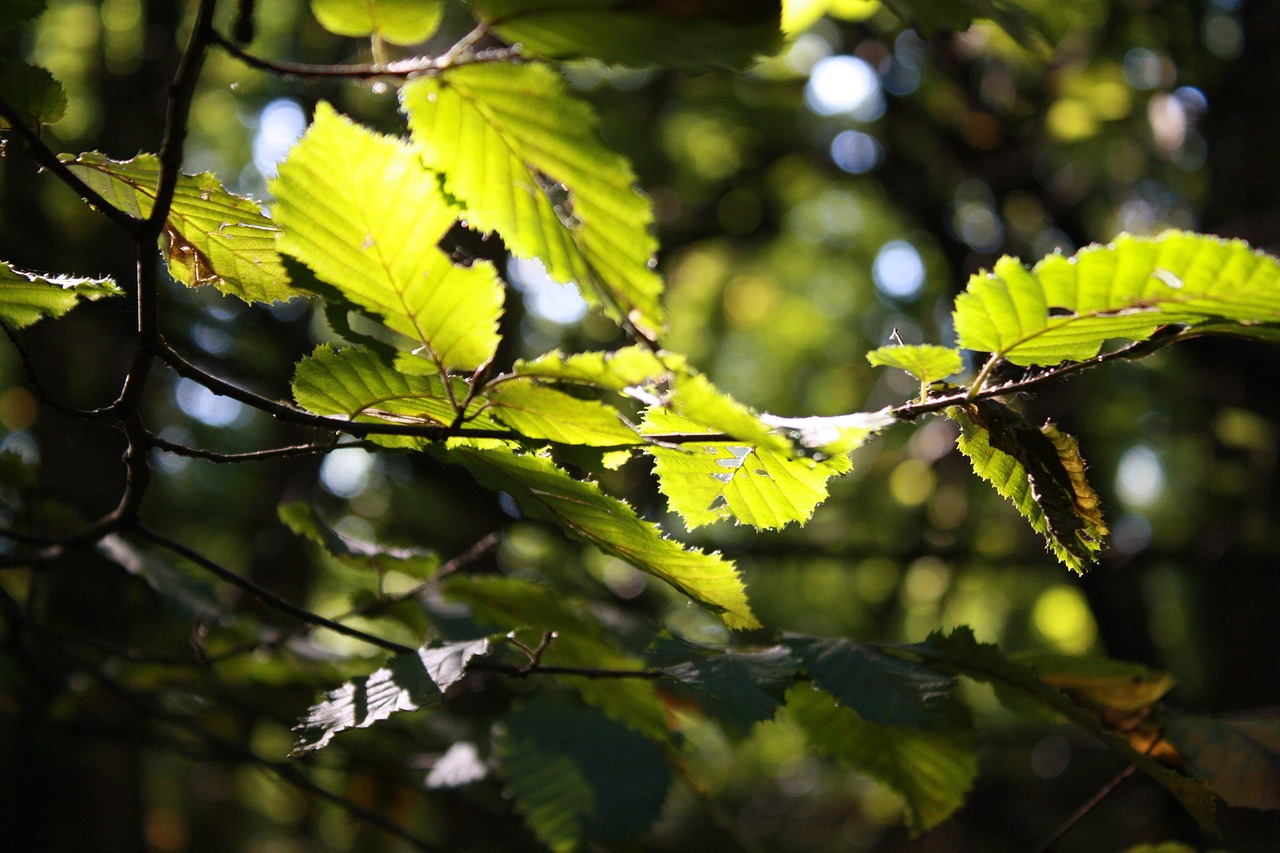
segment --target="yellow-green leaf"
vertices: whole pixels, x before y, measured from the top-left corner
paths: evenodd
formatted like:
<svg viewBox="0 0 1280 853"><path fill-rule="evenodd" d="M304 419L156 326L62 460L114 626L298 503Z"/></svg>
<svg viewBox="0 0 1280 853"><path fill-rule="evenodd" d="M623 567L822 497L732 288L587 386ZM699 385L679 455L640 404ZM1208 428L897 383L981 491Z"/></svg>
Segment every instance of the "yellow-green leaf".
<svg viewBox="0 0 1280 853"><path fill-rule="evenodd" d="M368 130L321 104L310 129L280 166L278 178L270 186L277 199L272 215L284 230L279 248L299 259L350 302L382 318L390 329L409 338L440 372L455 368L473 370L493 356L498 342L497 325L502 305L502 289L490 264L478 261L469 267L456 267L436 245L456 221L456 210L442 197L437 180L407 145Z"/></svg>
<svg viewBox="0 0 1280 853"><path fill-rule="evenodd" d="M229 193L211 173L179 176L163 236L171 276L190 287L212 285L221 292L250 303L282 301L303 294L290 286L289 278L276 249L277 225L261 213L258 202ZM96 153L85 153L65 165L106 200L125 213L141 218L151 215L160 173L159 159L146 153L127 161L115 161Z"/></svg>
<svg viewBox="0 0 1280 853"><path fill-rule="evenodd" d="M355 37L374 35L388 42L403 45L414 45L426 40L438 28L444 12L444 0L310 0L313 14L327 30L339 35Z"/></svg>
<svg viewBox="0 0 1280 853"><path fill-rule="evenodd" d="M605 446L640 444L643 440L634 429L625 423L617 410L598 401L581 399L538 383L533 379L514 378L496 384L484 395L488 413L525 437L578 445Z"/></svg>
<svg viewBox="0 0 1280 853"><path fill-rule="evenodd" d="M656 242L650 231L653 218L650 202L633 188L635 178L627 159L603 146L595 135L596 119L587 103L569 96L558 76L546 66L495 64L462 65L436 77L422 77L403 88L402 99L414 140L425 164L443 174L444 188L464 205L466 222L481 230L498 232L516 256L541 260L554 280L577 283L585 298L614 320L628 324L652 338L662 329L661 280L652 269Z"/></svg>
<svg viewBox="0 0 1280 853"><path fill-rule="evenodd" d="M892 345L878 348L867 353L867 359L873 365L899 368L906 371L923 383L938 381L963 370L963 362L959 350L937 345Z"/></svg>
<svg viewBox="0 0 1280 853"><path fill-rule="evenodd" d="M82 299L95 300L102 297L121 296L125 293L110 278L96 279L50 275L21 271L4 262L0 262L0 320L15 328L24 328L46 317L60 317L69 311Z"/></svg>

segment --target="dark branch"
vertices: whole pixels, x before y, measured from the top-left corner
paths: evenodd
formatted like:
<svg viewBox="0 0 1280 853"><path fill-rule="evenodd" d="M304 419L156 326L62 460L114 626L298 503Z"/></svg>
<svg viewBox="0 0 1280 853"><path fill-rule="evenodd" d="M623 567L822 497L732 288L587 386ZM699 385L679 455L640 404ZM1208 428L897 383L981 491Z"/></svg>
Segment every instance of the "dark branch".
<svg viewBox="0 0 1280 853"><path fill-rule="evenodd" d="M64 164L55 152L46 145L36 132L24 124L12 106L0 97L0 115L27 143L32 154L42 167L54 174L83 200L91 205L109 220L135 237L144 233L144 222L125 213L108 202L96 191L90 187Z"/></svg>
<svg viewBox="0 0 1280 853"><path fill-rule="evenodd" d="M412 653L413 649L342 624L301 607L286 600L229 570L185 545L155 532L140 524L132 526L132 531L141 537L172 552L194 563L220 579L253 595L268 606L311 625L328 629L396 653Z"/></svg>
<svg viewBox="0 0 1280 853"><path fill-rule="evenodd" d="M353 447L370 448L374 446L362 441L343 443L332 442L307 444L239 453L224 453L185 446L153 436L150 441L153 448L176 455L220 463L254 462L274 458L285 458L328 453L335 450Z"/></svg>
<svg viewBox="0 0 1280 853"><path fill-rule="evenodd" d="M474 660L468 664L468 669L494 672L518 678L523 678L533 675L575 676L596 679L634 679L656 680L668 677L667 673L660 670L618 670L578 667L536 665L532 667L482 660Z"/></svg>
<svg viewBox="0 0 1280 853"><path fill-rule="evenodd" d="M56 412L67 417L86 420L99 420L112 416L109 408L90 410L83 410L62 404L52 396L42 382L28 352L22 343L15 329L6 324L0 324L16 351L32 388L40 401Z"/></svg>

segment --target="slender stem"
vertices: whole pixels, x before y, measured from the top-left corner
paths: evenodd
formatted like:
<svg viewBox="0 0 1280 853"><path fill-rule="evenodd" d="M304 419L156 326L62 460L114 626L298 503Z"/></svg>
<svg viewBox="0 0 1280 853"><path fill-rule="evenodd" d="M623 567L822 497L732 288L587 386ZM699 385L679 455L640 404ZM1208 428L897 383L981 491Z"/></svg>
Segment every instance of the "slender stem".
<svg viewBox="0 0 1280 853"><path fill-rule="evenodd" d="M1035 853L1048 853L1057 842L1072 828L1109 795L1126 779L1133 775L1137 769L1136 765L1130 764L1105 784L1087 801L1068 818L1044 843L1037 847Z"/></svg>
<svg viewBox="0 0 1280 853"><path fill-rule="evenodd" d="M292 603L234 573L182 543L159 534L140 524L132 526L132 531L141 537L194 563L225 582L229 583L253 595L270 607L312 625L325 628L396 653L412 653L411 648L359 630L327 618Z"/></svg>
<svg viewBox="0 0 1280 853"><path fill-rule="evenodd" d="M151 446L155 449L181 456L220 463L254 462L272 458L282 458L330 453L335 450L353 447L372 447L365 442L360 441L345 443L329 442L296 445L285 447L239 453L224 453L185 446L153 436L150 440Z"/></svg>
<svg viewBox="0 0 1280 853"><path fill-rule="evenodd" d="M21 118L8 102L0 97L0 114L14 131L24 139L33 155L40 165L56 176L82 199L91 205L106 218L130 234L136 236L142 233L145 227L143 221L135 218L117 208L90 187L60 160L57 154L45 144L38 134L24 123Z"/></svg>

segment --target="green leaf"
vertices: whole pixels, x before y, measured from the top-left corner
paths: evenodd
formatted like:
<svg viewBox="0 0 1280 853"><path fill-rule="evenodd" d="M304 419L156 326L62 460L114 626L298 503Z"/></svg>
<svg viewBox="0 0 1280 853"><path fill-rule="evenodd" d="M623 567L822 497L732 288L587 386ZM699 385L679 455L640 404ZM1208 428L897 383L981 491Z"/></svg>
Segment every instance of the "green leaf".
<svg viewBox="0 0 1280 853"><path fill-rule="evenodd" d="M935 345L892 345L878 348L867 353L867 359L873 366L886 366L905 370L921 382L925 384L943 379L963 370L963 361L959 349Z"/></svg>
<svg viewBox="0 0 1280 853"><path fill-rule="evenodd" d="M566 853L593 844L628 842L645 833L660 814L672 777L661 748L654 742L593 711L536 699L520 706L506 716L495 750L508 793L540 839L554 851Z"/></svg>
<svg viewBox="0 0 1280 853"><path fill-rule="evenodd" d="M40 14L47 5L46 0L0 0L0 32L21 27L29 20Z"/></svg>
<svg viewBox="0 0 1280 853"><path fill-rule="evenodd" d="M1215 804L1211 790L1200 781L1178 774L1159 763L1148 753L1134 748L1124 733L1111 730L1090 710L1077 705L1063 692L1045 684L1032 669L1011 661L995 645L978 642L968 626L961 626L948 635L936 631L923 643L908 647L926 660L970 678L991 683L997 688L997 695L1009 690L1061 715L1096 736L1128 762L1132 763L1173 794L1204 830L1213 833Z"/></svg>
<svg viewBox="0 0 1280 853"><path fill-rule="evenodd" d="M277 199L272 215L283 229L279 248L305 263L321 279L353 303L382 318L390 329L412 340L440 372L455 368L473 370L492 358L496 350L503 292L492 265L479 261L469 267L456 267L436 245L455 223L457 211L442 197L436 176L426 170L410 147L353 123L322 102L311 127L282 164L271 188Z"/></svg>
<svg viewBox="0 0 1280 853"><path fill-rule="evenodd" d="M130 542L115 534L109 534L97 543L96 550L104 557L122 568L131 575L140 578L170 605L175 607L189 622L192 617L210 624L229 624L234 621L233 612L219 601L213 586L202 577L198 579L187 575L170 563L138 549Z"/></svg>
<svg viewBox="0 0 1280 853"><path fill-rule="evenodd" d="M562 80L543 65L475 64L454 68L436 77L422 77L405 86L401 95L414 141L427 166L442 173L446 191L464 205L467 224L484 231L498 231L514 255L541 260L554 280L577 283L585 298L608 316L655 339L662 327L661 281L651 268L657 243L650 232L653 219L651 204L634 189L635 176L626 158L602 146L595 133L597 121L588 104L566 94Z"/></svg>
<svg viewBox="0 0 1280 853"><path fill-rule="evenodd" d="M36 128L59 121L65 114L67 103L66 93L60 83L45 69L14 61L2 61L0 65L0 97L15 110L20 121L29 127ZM0 128L7 127L8 123L0 117Z"/></svg>
<svg viewBox="0 0 1280 853"><path fill-rule="evenodd" d="M312 413L363 422L408 424L445 427L451 424L457 414L454 404L446 392L443 381L436 375L424 376L398 370L372 349L356 348L337 350L324 344L297 364L292 392L298 405ZM418 449L425 445L425 439L402 436L375 436L374 440L386 446ZM500 430L506 428L483 413L473 412L466 425L476 428ZM465 399L466 384L450 376L454 399Z"/></svg>
<svg viewBox="0 0 1280 853"><path fill-rule="evenodd" d="M842 638L828 639L794 636L784 642L799 655L817 687L832 695L840 705L855 710L863 720L876 724L935 730L956 726L968 720L955 696L956 678L920 662L892 655L874 647L854 643Z"/></svg>
<svg viewBox="0 0 1280 853"><path fill-rule="evenodd" d="M1099 499L1084 477L1085 463L1079 453L1075 439L1058 431L1051 423L1038 430L1021 415L1000 402L977 401L948 409L946 414L961 425L958 448L971 462L975 473L992 484L1000 495L1008 499L1045 539L1049 548L1065 566L1081 574L1095 562L1108 530L1100 512Z"/></svg>
<svg viewBox="0 0 1280 853"><path fill-rule="evenodd" d="M463 465L485 487L509 493L526 514L551 521L573 538L593 545L670 584L685 595L717 614L730 629L752 629L760 626L747 604L745 589L732 563L717 555L689 549L662 536L657 526L640 519L629 505L602 493L595 483L575 480L542 455L518 455L505 448L481 448L456 441L445 455L446 460Z"/></svg>
<svg viewBox="0 0 1280 853"><path fill-rule="evenodd" d="M556 632L556 637L545 649L540 661L544 665L616 671L643 670L643 662L623 652L580 602L556 595L548 589L532 582L513 578L454 576L444 583L443 590L448 599L467 604L479 622L490 625L501 631ZM667 739L666 713L651 680L636 678L596 679L582 676L560 675L555 679L573 688L587 702L634 729L659 739Z"/></svg>
<svg viewBox="0 0 1280 853"><path fill-rule="evenodd" d="M282 301L301 295L291 284L276 249L278 227L261 213L258 202L228 193L214 175L206 172L196 176L180 175L165 229L164 239L170 274L189 287L208 285L249 303ZM153 155L144 154L120 163L96 153L86 153L66 163L67 167L118 209L137 218L148 217L152 209L160 173L159 160Z"/></svg>
<svg viewBox="0 0 1280 853"><path fill-rule="evenodd" d="M109 278L97 279L56 276L17 270L8 263L0 262L0 320L15 328L25 328L46 317L59 318L69 311L82 299L93 301L103 297L121 296L125 293Z"/></svg>
<svg viewBox="0 0 1280 853"><path fill-rule="evenodd" d="M774 429L783 431L802 447L828 454L847 454L860 447L880 431L899 421L886 409L877 412L857 413L835 416L820 416L796 418L785 418L765 413L759 416L763 423Z"/></svg>
<svg viewBox="0 0 1280 853"><path fill-rule="evenodd" d="M1083 657L1041 654L1016 657L1017 662L1032 668L1043 683L1061 691L1079 705L1102 712L1126 713L1144 711L1164 696L1174 686L1174 679L1168 674L1137 664L1097 657Z"/></svg>
<svg viewBox="0 0 1280 853"><path fill-rule="evenodd" d="M697 432L722 433L740 443L744 443L790 455L793 449L788 441L776 432L774 427L763 420L761 416L718 389L703 374L677 375L672 381L672 388L664 404L675 414L698 425Z"/></svg>
<svg viewBox="0 0 1280 853"><path fill-rule="evenodd" d="M534 380L516 378L493 384L484 397L491 415L525 437L578 445L611 446L643 443L643 439L621 419L621 412L598 401L580 399L540 384Z"/></svg>
<svg viewBox="0 0 1280 853"><path fill-rule="evenodd" d="M1280 716L1272 709L1266 712L1215 717L1167 713L1164 734L1176 747L1190 772L1205 782L1229 806L1259 809L1280 809Z"/></svg>
<svg viewBox="0 0 1280 853"><path fill-rule="evenodd" d="M683 370L685 366L682 357L669 353L656 353L646 347L630 346L611 352L587 352L570 355L554 350L530 361L518 360L513 369L517 375L590 386L620 393L630 386L640 386L663 377L671 370Z"/></svg>
<svg viewBox="0 0 1280 853"><path fill-rule="evenodd" d="M443 0L311 0L312 12L325 29L338 35L353 37L375 35L388 42L403 45L413 45L423 42L436 31L443 16L444 8Z"/></svg>
<svg viewBox="0 0 1280 853"><path fill-rule="evenodd" d="M822 460L793 456L773 448L734 441L703 440L668 446L651 446L645 449L654 457L659 487L671 506L691 529L731 517L760 529L778 529L794 521L805 522L827 495L827 482L831 477L846 473L851 467L847 456L839 455ZM642 429L647 434L705 433L707 426L657 407L648 411Z"/></svg>
<svg viewBox="0 0 1280 853"><path fill-rule="evenodd" d="M864 720L851 709L839 707L828 693L798 685L787 694L787 712L803 729L812 745L877 780L900 795L905 803L907 824L913 836L933 827L945 820L961 806L977 775L978 765L971 731L936 732L882 725Z"/></svg>
<svg viewBox="0 0 1280 853"><path fill-rule="evenodd" d="M613 0L469 0L471 6L505 39L539 55L559 59L591 57L610 63L639 66L664 65L693 68L705 66L746 66L759 56L774 53L781 45L781 4L778 0L691 0L676 5L660 3L619 4Z"/></svg>
<svg viewBox="0 0 1280 853"><path fill-rule="evenodd" d="M666 663L664 670L668 675L701 694L701 702L708 711L740 728L772 719L782 703L783 689L793 683L801 662L787 646L780 645L755 651L741 652L731 650L711 651L690 645L671 643L664 651L665 658L674 655L684 659L678 663Z"/></svg>
<svg viewBox="0 0 1280 853"><path fill-rule="evenodd" d="M305 501L296 501L278 506L278 517L293 533L323 547L325 551L345 565L372 570L396 570L413 577L424 578L431 576L439 566L439 559L434 553L417 548L395 548L351 538L334 530L320 519L311 504Z"/></svg>
<svg viewBox="0 0 1280 853"><path fill-rule="evenodd" d="M1104 342L1113 339L1146 340L1160 327L1173 324L1195 325L1211 322L1239 324L1242 334L1252 326L1280 323L1280 262L1240 241L1171 230L1153 239L1121 235L1111 245L1086 247L1070 258L1051 254L1029 271L1017 259L1006 257L997 262L993 272L972 277L965 292L957 298L954 318L960 347L987 352L1021 366L1054 365L1064 361L1082 361L1098 354Z"/></svg>
<svg viewBox="0 0 1280 853"><path fill-rule="evenodd" d="M366 677L356 678L325 694L325 700L312 707L294 730L298 738L294 754L324 748L338 732L352 728L366 728L400 711L412 711L441 700L447 688L462 678L471 659L489 652L489 639L443 644L437 647L424 646L415 652L395 655L386 666Z"/></svg>

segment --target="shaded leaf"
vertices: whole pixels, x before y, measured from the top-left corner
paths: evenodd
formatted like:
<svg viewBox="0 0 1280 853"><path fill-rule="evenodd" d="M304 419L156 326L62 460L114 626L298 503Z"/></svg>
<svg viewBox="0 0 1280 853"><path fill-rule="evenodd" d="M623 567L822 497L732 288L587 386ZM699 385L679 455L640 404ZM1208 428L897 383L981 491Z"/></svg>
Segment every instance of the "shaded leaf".
<svg viewBox="0 0 1280 853"><path fill-rule="evenodd" d="M467 223L482 231L498 231L514 255L541 260L553 280L578 284L585 298L608 316L655 338L662 328L661 280L651 268L657 243L649 231L653 220L651 204L634 189L635 176L627 160L598 142L595 116L586 103L568 95L558 75L541 65L475 64L454 68L436 77L422 77L403 87L402 100L414 141L427 166L442 173L446 191L464 205Z"/></svg>
<svg viewBox="0 0 1280 853"><path fill-rule="evenodd" d="M939 729L956 726L967 719L955 695L957 678L917 661L895 656L873 647L854 643L844 638L831 639L791 636L784 641L803 661L815 685L833 696L839 704L855 711L866 722L921 729Z"/></svg>
<svg viewBox="0 0 1280 853"><path fill-rule="evenodd" d="M489 262L477 262L469 267L457 267L436 245L456 221L456 210L442 197L436 176L426 170L410 147L357 125L322 103L310 128L281 165L271 188L277 199L272 213L283 229L279 247L302 262L349 301L382 319L390 329L409 338L441 372L453 368L472 370L491 359L496 350L503 291Z"/></svg>
<svg viewBox="0 0 1280 853"><path fill-rule="evenodd" d="M629 505L602 493L595 483L575 480L542 455L518 455L505 448L484 448L456 441L445 455L446 460L464 465L483 486L510 494L527 515L552 521L574 539L586 542L662 580L719 616L729 628L744 629L760 627L747 603L745 589L732 563L717 555L689 549L663 536L655 525L640 519Z"/></svg>
<svg viewBox="0 0 1280 853"><path fill-rule="evenodd" d="M780 645L753 651L709 651L683 643L679 649L684 660L678 663L666 663L664 670L668 675L703 695L702 704L712 713L741 727L772 719L781 703L784 689L792 684L801 662L788 647ZM668 657L677 650L672 649L667 652Z"/></svg>
<svg viewBox="0 0 1280 853"><path fill-rule="evenodd" d="M36 128L59 121L65 115L67 104L66 94L60 83L45 69L14 61L0 61L0 96L17 114L18 120L30 127ZM0 128L7 127L8 123L0 117Z"/></svg>
<svg viewBox="0 0 1280 853"><path fill-rule="evenodd" d="M0 32L20 27L30 19L35 17L43 11L46 5L46 0L0 0Z"/></svg>
<svg viewBox="0 0 1280 853"><path fill-rule="evenodd" d="M16 328L25 328L46 317L57 318L67 313L82 299L95 300L103 297L122 296L126 293L109 278L96 279L71 277L19 271L6 262L0 262L0 321Z"/></svg>
<svg viewBox="0 0 1280 853"><path fill-rule="evenodd" d="M1062 691L1077 704L1102 712L1135 712L1148 708L1163 697L1174 685L1174 679L1168 674L1137 664L1097 657L1084 657L1043 654L1016 657L1016 661L1032 668L1043 683Z"/></svg>
<svg viewBox="0 0 1280 853"><path fill-rule="evenodd" d="M530 631L536 636L552 630L557 635L545 649L540 662L546 665L617 671L642 670L643 662L619 649L616 642L580 604L532 582L513 578L455 576L442 586L449 599L467 604L479 622L503 631ZM652 737L663 739L667 736L665 712L651 680L635 678L595 679L581 676L557 675L556 680L575 689L585 701L625 724Z"/></svg>
<svg viewBox="0 0 1280 853"><path fill-rule="evenodd" d="M872 365L892 367L905 370L924 384L944 379L963 370L963 361L959 349L935 345L894 345L881 347L867 353L867 359Z"/></svg>
<svg viewBox="0 0 1280 853"><path fill-rule="evenodd" d="M179 176L164 234L169 271L175 279L191 287L207 285L249 303L282 301L302 294L290 286L290 282L276 249L277 226L261 212L258 202L228 193L212 173ZM66 162L67 167L118 209L135 217L146 218L152 209L160 173L159 159L146 153L120 163L97 153L87 153Z"/></svg>
<svg viewBox="0 0 1280 853"><path fill-rule="evenodd" d="M1260 809L1280 809L1280 713L1273 709L1262 713L1212 717L1168 713L1164 733L1177 749L1190 772L1207 783L1214 793L1230 806Z"/></svg>
<svg viewBox="0 0 1280 853"><path fill-rule="evenodd" d="M229 624L235 617L219 600L211 584L188 576L167 562L139 550L125 539L115 534L108 534L97 543L96 549L102 556L121 567L130 574L140 578L168 603L175 606L185 615L216 624Z"/></svg>
<svg viewBox="0 0 1280 853"><path fill-rule="evenodd" d="M978 642L968 626L960 626L948 634L933 632L924 643L904 648L919 654L926 660L970 678L991 683L1000 696L1003 689L1009 689L1062 716L1093 734L1127 761L1135 765L1174 795L1205 832L1215 832L1215 804L1211 790L1200 781L1178 774L1159 763L1148 753L1133 748L1125 734L1110 730L1092 711L1074 703L1065 693L1044 683L1031 668L1011 661L993 644Z"/></svg>
<svg viewBox="0 0 1280 853"><path fill-rule="evenodd" d="M654 457L659 487L671 506L690 529L731 517L760 529L778 529L794 521L805 522L827 495L827 480L848 471L851 466L845 454L821 460L791 455L772 446L759 446L735 441L700 440L667 446L653 445L645 450ZM707 424L689 420L660 408L652 408L647 414L642 428L646 434L699 433L707 431Z"/></svg>
<svg viewBox="0 0 1280 853"><path fill-rule="evenodd" d="M331 555L344 564L366 569L385 570L393 569L418 578L424 578L433 574L439 565L439 559L433 552L414 548L396 548L352 538L336 531L319 518L312 505L305 501L296 501L278 506L278 517L292 532L321 546Z"/></svg>
<svg viewBox="0 0 1280 853"><path fill-rule="evenodd" d="M298 733L297 752L320 749L326 746L337 733L350 728L366 728L400 711L412 711L443 699L443 691L464 676L468 662L474 657L488 652L489 639L479 639L433 647L425 646L410 654L398 654L391 658L387 665L368 676L351 680L337 689L326 693L324 701L310 708L294 731Z"/></svg>
<svg viewBox="0 0 1280 853"><path fill-rule="evenodd" d="M875 779L900 795L904 799L907 826L914 835L938 825L960 807L977 774L978 767L971 730L940 732L881 725L863 719L851 709L839 707L828 693L798 685L787 694L787 713L800 725L812 745Z"/></svg>
<svg viewBox="0 0 1280 853"><path fill-rule="evenodd" d="M310 0L313 13L325 29L339 35L357 37L375 35L388 42L401 45L413 45L424 41L435 32L443 16L444 8L443 0Z"/></svg>
<svg viewBox="0 0 1280 853"><path fill-rule="evenodd" d="M530 380L516 378L494 384L486 394L487 412L525 437L578 445L609 446L644 443L638 433L623 421L618 410L597 401L580 399Z"/></svg>
<svg viewBox="0 0 1280 853"><path fill-rule="evenodd" d="M1070 258L1051 254L1028 271L1016 258L999 259L992 272L973 276L956 302L954 318L960 347L992 353L1020 366L1049 365L1092 358L1109 339L1148 340L1159 327L1173 324L1234 323L1243 335L1253 326L1280 323L1280 262L1240 241L1170 230L1153 239L1120 235L1112 244L1086 247Z"/></svg>
<svg viewBox="0 0 1280 853"><path fill-rule="evenodd" d="M974 401L961 407L952 407L945 412L962 427L956 446L969 458L976 474L989 482L1025 516L1033 528L1045 537L1048 547L1063 564L1080 574L1094 564L1108 530L1100 513L1099 500L1084 476L1085 465L1074 438L1059 432L1051 423L1039 429L1006 405L991 401Z"/></svg>
<svg viewBox="0 0 1280 853"><path fill-rule="evenodd" d="M660 814L672 777L661 748L649 739L593 711L537 700L519 706L507 716L494 746L501 775L515 804L539 838L554 851L573 851L589 843L626 842L644 834Z"/></svg>
<svg viewBox="0 0 1280 853"><path fill-rule="evenodd" d="M781 4L778 0L691 0L677 4L656 2L620 4L611 0L468 0L482 18L492 23L499 35L533 53L559 59L590 57L613 63L639 66L668 65L683 67L747 65L758 56L774 53L781 45Z"/></svg>

